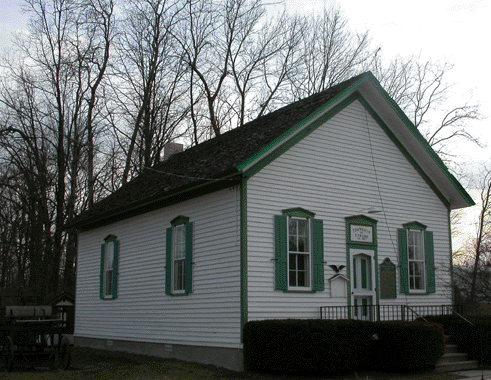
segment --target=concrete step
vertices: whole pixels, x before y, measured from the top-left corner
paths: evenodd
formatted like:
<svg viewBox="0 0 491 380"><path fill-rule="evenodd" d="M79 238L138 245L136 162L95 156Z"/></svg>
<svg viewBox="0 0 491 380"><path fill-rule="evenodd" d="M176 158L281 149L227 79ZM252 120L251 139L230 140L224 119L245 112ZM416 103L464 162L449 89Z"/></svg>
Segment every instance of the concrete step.
<svg viewBox="0 0 491 380"><path fill-rule="evenodd" d="M451 353L445 352L439 363L459 362L462 362L467 360L468 356L466 353L461 353L453 352Z"/></svg>
<svg viewBox="0 0 491 380"><path fill-rule="evenodd" d="M456 353L458 352L458 348L456 344L446 344L445 347L445 353Z"/></svg>
<svg viewBox="0 0 491 380"><path fill-rule="evenodd" d="M478 367L478 362L474 360L468 360L470 361L450 362L444 363L440 363L436 365L436 370L443 372L459 371L462 370L477 369Z"/></svg>

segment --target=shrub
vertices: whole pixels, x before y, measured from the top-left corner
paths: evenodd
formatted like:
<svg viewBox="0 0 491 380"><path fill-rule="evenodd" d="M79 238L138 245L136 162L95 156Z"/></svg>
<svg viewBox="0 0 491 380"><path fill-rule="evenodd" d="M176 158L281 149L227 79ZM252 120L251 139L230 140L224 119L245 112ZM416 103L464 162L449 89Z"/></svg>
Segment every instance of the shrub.
<svg viewBox="0 0 491 380"><path fill-rule="evenodd" d="M388 371L413 371L435 366L444 353L444 340L442 328L435 325L429 325L417 322L379 322L376 327L378 332L378 338L372 357L373 364L376 369Z"/></svg>
<svg viewBox="0 0 491 380"><path fill-rule="evenodd" d="M394 322L390 323L349 320L265 320L248 322L244 329L244 365L246 370L288 374L315 375L336 374L368 370L415 370L435 365L443 354L443 339L442 332L439 328L420 323L410 323Z"/></svg>

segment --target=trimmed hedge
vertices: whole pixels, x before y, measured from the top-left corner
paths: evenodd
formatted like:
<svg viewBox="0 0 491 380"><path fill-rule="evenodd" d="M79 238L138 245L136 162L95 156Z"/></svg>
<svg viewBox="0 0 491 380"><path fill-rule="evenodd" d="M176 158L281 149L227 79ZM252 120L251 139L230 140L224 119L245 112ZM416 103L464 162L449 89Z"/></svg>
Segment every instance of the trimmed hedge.
<svg viewBox="0 0 491 380"><path fill-rule="evenodd" d="M402 371L417 370L435 365L443 354L443 335L440 328L415 322L410 323L398 322L372 322L352 320L293 320L268 320L248 322L244 328L244 365L246 370L274 373L302 375L319 375L349 373L366 370L387 371Z"/></svg>

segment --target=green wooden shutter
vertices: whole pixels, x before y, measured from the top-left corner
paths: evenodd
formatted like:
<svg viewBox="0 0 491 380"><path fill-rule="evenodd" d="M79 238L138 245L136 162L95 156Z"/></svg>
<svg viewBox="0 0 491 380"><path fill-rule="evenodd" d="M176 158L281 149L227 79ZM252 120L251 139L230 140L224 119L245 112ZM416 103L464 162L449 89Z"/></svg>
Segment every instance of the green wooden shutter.
<svg viewBox="0 0 491 380"><path fill-rule="evenodd" d="M407 242L407 229L398 229L399 254L400 279L400 293L409 293L409 283L408 279L409 273L408 263Z"/></svg>
<svg viewBox="0 0 491 380"><path fill-rule="evenodd" d="M435 293L436 289L435 282L434 254L433 232L425 231L425 249L426 283L426 287L427 293Z"/></svg>
<svg viewBox="0 0 491 380"><path fill-rule="evenodd" d="M100 298L103 299L104 299L104 264L105 248L105 244L102 244L101 247L101 257L100 276Z"/></svg>
<svg viewBox="0 0 491 380"><path fill-rule="evenodd" d="M287 238L287 216L274 216L275 230L275 290L288 290L287 262L288 257Z"/></svg>
<svg viewBox="0 0 491 380"><path fill-rule="evenodd" d="M322 291L325 289L324 268L324 244L323 221L314 219L312 221L313 242L312 246L313 268L313 290L318 291Z"/></svg>
<svg viewBox="0 0 491 380"><path fill-rule="evenodd" d="M112 295L112 299L117 298L118 279L119 251L119 241L115 240L117 241L114 241L113 250L114 248L113 257L113 272Z"/></svg>
<svg viewBox="0 0 491 380"><path fill-rule="evenodd" d="M193 240L193 223L185 223L185 231L186 235L185 237L186 245L185 268L185 293L192 293L192 274Z"/></svg>
<svg viewBox="0 0 491 380"><path fill-rule="evenodd" d="M172 293L171 292L172 270L172 227L166 229L166 255L165 288L165 292L168 296Z"/></svg>

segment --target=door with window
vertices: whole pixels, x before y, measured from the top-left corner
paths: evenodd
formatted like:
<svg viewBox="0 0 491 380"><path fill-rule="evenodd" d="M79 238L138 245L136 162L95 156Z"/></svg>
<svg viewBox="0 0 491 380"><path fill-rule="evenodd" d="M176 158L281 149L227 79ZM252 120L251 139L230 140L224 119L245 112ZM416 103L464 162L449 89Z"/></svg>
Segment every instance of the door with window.
<svg viewBox="0 0 491 380"><path fill-rule="evenodd" d="M351 317L355 319L368 320L374 320L375 316L375 285L374 287L375 279L374 250L367 250L351 249L351 288L352 304Z"/></svg>

